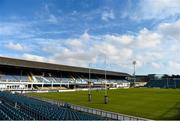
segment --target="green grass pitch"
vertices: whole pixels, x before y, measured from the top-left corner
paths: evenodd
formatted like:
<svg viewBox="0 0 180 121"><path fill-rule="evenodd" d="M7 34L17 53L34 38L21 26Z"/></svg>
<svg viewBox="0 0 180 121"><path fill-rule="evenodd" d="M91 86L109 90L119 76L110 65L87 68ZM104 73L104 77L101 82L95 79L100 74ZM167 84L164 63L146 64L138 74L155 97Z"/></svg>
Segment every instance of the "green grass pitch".
<svg viewBox="0 0 180 121"><path fill-rule="evenodd" d="M130 89L120 89L108 90L109 103L108 104L104 104L104 91L102 90L98 90L92 91L92 102L88 102L88 93L87 91L65 92L58 93L54 92L50 93L32 93L29 95L36 96L55 100L59 100L67 102L74 104L81 105L94 108L101 109L114 112L136 116L152 119L162 119L160 120L169 119L180 119L180 89L156 89L136 88L132 88Z"/></svg>

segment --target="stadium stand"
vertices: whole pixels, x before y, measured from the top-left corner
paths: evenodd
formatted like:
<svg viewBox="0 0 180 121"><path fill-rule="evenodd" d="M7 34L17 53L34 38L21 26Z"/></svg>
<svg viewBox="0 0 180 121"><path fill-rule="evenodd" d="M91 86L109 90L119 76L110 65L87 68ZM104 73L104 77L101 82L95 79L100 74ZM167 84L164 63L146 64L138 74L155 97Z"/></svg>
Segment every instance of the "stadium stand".
<svg viewBox="0 0 180 121"><path fill-rule="evenodd" d="M145 86L145 87L160 88L180 88L180 79L157 79L155 80L150 80Z"/></svg>
<svg viewBox="0 0 180 121"><path fill-rule="evenodd" d="M115 82L124 83L123 79L124 80L130 75L126 73L110 71L106 71L106 81L105 78L105 72L104 70L88 68L76 67L64 65L55 64L39 62L23 60L10 58L2 57L0 57L0 90L32 90L45 87L49 87L53 88L54 87L75 88L86 88L88 87L88 83L89 81L93 82L93 87L98 88L102 88L104 85L105 81L111 85L113 85L110 83ZM91 77L91 79L89 79L89 74Z"/></svg>
<svg viewBox="0 0 180 121"><path fill-rule="evenodd" d="M0 92L0 120L105 120L106 118L82 112L79 112L69 108L68 106L63 106L65 107L55 105L50 103L38 100L24 96L18 94L14 94L7 92Z"/></svg>

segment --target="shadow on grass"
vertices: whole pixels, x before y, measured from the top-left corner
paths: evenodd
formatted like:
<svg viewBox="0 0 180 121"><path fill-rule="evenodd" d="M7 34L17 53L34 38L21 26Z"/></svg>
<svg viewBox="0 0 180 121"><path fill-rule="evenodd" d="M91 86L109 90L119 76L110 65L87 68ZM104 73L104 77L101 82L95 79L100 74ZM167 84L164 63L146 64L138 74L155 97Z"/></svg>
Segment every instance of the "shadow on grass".
<svg viewBox="0 0 180 121"><path fill-rule="evenodd" d="M177 102L175 105L161 115L160 115L158 119L163 120L180 120L180 102Z"/></svg>

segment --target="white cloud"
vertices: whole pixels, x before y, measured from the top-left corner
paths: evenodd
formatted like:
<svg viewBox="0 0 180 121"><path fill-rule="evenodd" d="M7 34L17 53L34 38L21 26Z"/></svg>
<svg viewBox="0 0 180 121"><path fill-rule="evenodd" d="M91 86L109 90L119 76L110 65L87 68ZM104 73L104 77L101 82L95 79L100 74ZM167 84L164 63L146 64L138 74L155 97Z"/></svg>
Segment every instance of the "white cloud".
<svg viewBox="0 0 180 121"><path fill-rule="evenodd" d="M59 15L58 17L57 14L52 11L53 6L54 7L52 4L48 4L46 3L41 11L37 11L36 16L36 17L42 21L49 22L47 23L54 24L58 24L60 19Z"/></svg>
<svg viewBox="0 0 180 121"><path fill-rule="evenodd" d="M105 38L107 41L111 41L112 43L121 44L125 44L123 45L130 44L133 40L133 36L129 35L116 36L114 35L105 35Z"/></svg>
<svg viewBox="0 0 180 121"><path fill-rule="evenodd" d="M162 52L154 51L155 52L149 51L151 52L147 52L142 56L146 57L143 59L154 60L158 60L163 58L164 56Z"/></svg>
<svg viewBox="0 0 180 121"><path fill-rule="evenodd" d="M141 0L139 5L137 9L138 11L136 16L141 19L162 19L178 15L180 14L180 4L179 0Z"/></svg>
<svg viewBox="0 0 180 121"><path fill-rule="evenodd" d="M143 61L137 60L136 61L136 68L139 68L143 66Z"/></svg>
<svg viewBox="0 0 180 121"><path fill-rule="evenodd" d="M44 62L45 61L45 57L31 54L23 54L22 58L23 56L23 59L29 60L36 61Z"/></svg>
<svg viewBox="0 0 180 121"><path fill-rule="evenodd" d="M145 51L141 51L143 52L137 53L138 54L134 57L136 57L135 59L139 64L140 65L136 67L151 66L155 66L155 61L161 62L161 59L162 61L164 57L164 53L163 52L153 51L155 52L147 50Z"/></svg>
<svg viewBox="0 0 180 121"><path fill-rule="evenodd" d="M152 62L152 67L156 69L160 69L161 67L161 65L155 62Z"/></svg>
<svg viewBox="0 0 180 121"><path fill-rule="evenodd" d="M173 61L169 61L169 65L175 69L180 69L180 62Z"/></svg>
<svg viewBox="0 0 180 121"><path fill-rule="evenodd" d="M170 61L169 61L166 67L167 68L168 66L169 70L168 68L169 73L175 72L173 73L179 74L180 72L180 62L177 62L172 60Z"/></svg>
<svg viewBox="0 0 180 121"><path fill-rule="evenodd" d="M18 43L16 43L10 42L6 44L5 47L11 49L19 51L23 51L26 50L25 46L22 45Z"/></svg>
<svg viewBox="0 0 180 121"><path fill-rule="evenodd" d="M52 63L56 63L58 62L54 60L49 58L37 55L26 53L22 55L22 58L26 60L36 61L43 62Z"/></svg>
<svg viewBox="0 0 180 121"><path fill-rule="evenodd" d="M144 29L140 31L138 36L137 37L137 46L141 48L150 48L155 47L161 43L161 37L162 39L161 35L160 35L157 33L149 31L148 29L144 28Z"/></svg>
<svg viewBox="0 0 180 121"><path fill-rule="evenodd" d="M117 48L113 45L109 44L105 42L101 44L94 45L94 49L98 51L99 51L99 53L105 54L116 55L118 53Z"/></svg>
<svg viewBox="0 0 180 121"><path fill-rule="evenodd" d="M113 11L112 10L110 11L106 11L102 13L101 19L105 21L107 21L115 19L115 16Z"/></svg>
<svg viewBox="0 0 180 121"><path fill-rule="evenodd" d="M95 63L97 64L102 63L103 58L99 59L98 56L101 55L106 54L108 59L108 64L116 64L119 71L122 71L122 68L128 68L128 69L124 71L128 71L129 67L132 67L132 61L135 60L137 61L136 67L139 69L143 69L145 67L165 70L161 63L162 62L167 64L167 68L176 68L178 71L179 64L178 57L179 56L178 52L180 52L179 45L177 41L179 41L179 20L174 22L168 23L162 23L152 30L147 29L145 28L136 33L130 34L121 34L123 35L115 34L96 35L96 36L91 35L86 31L81 35L78 36L80 37L63 39L63 38L56 39L42 38L44 39L32 38L33 44L38 42L37 47L33 48L33 52L37 51L43 54L45 52L47 56L41 56L28 53L23 54L22 57L23 58L30 60L49 62L64 64L78 66L85 66L87 67L89 63ZM5 46L9 48L20 51L24 51L27 47L19 43L12 42ZM169 40L169 37L174 38ZM174 57L177 56L177 59Z"/></svg>
<svg viewBox="0 0 180 121"><path fill-rule="evenodd" d="M26 26L24 24L16 23L7 23L4 22L0 23L0 35L3 36L1 35L9 36L13 35L20 34Z"/></svg>
<svg viewBox="0 0 180 121"><path fill-rule="evenodd" d="M86 30L81 36L80 39L83 40L89 40L90 38L90 36L87 32Z"/></svg>
<svg viewBox="0 0 180 121"><path fill-rule="evenodd" d="M180 43L180 19L176 21L171 23L161 23L158 27L158 31L166 37L170 37L179 41Z"/></svg>
<svg viewBox="0 0 180 121"><path fill-rule="evenodd" d="M52 14L50 14L48 19L47 20L48 22L53 23L58 23L58 21L57 17L56 17Z"/></svg>
<svg viewBox="0 0 180 121"><path fill-rule="evenodd" d="M70 39L65 42L65 43L67 46L74 47L82 47L82 42L80 40L76 39Z"/></svg>
<svg viewBox="0 0 180 121"><path fill-rule="evenodd" d="M90 63L98 63L102 60L99 60L97 56L106 54L107 58L109 58L109 63L119 63L122 61L124 61L132 56L133 52L133 50L127 47L118 47L116 42L115 44L113 41L106 38L107 37L106 35L98 36L92 36L85 32L78 38L73 38L62 40L60 40L53 44L51 43L45 45L44 50L45 51L51 54L51 58L53 58L53 60L58 60L58 63L64 64L68 64L77 66L87 66L89 62ZM118 43L123 45L128 42L120 42ZM64 42L63 44L59 44L59 41L63 41ZM84 35L89 36L87 37L83 37ZM119 37L120 39L125 37ZM83 40L87 40L88 38L88 42Z"/></svg>
<svg viewBox="0 0 180 121"><path fill-rule="evenodd" d="M34 28L32 31L32 26L33 26L31 22L27 22L27 23L20 21L22 22L0 22L0 32L1 40L5 38L5 39L9 38L18 39L25 39L29 38L34 37L35 33L34 34L35 30Z"/></svg>
<svg viewBox="0 0 180 121"><path fill-rule="evenodd" d="M134 60L138 61L137 62L136 68L141 68L148 65L152 67L152 66L158 68L158 65L153 62L157 61L161 61L168 55L161 49L160 49L164 43L163 42L164 37L163 39L164 34L160 33L158 28L152 31L149 30L145 28L141 30L136 34L132 35L120 35L114 34L116 35L109 35L111 34L95 36L90 35L86 32L79 36L79 38L73 38L61 40L58 41L64 41L64 44L59 44L61 43L57 41L57 42L56 46L46 45L45 46L49 48L44 51L49 52L50 52L52 60L58 60L58 63L79 66L88 66L88 63L102 63L97 56L106 54L108 59L108 63L111 64L115 64L120 65L120 71L123 66L122 62L123 63L126 63L126 68L131 67L132 67L132 61ZM88 40L89 41L84 41L84 40Z"/></svg>

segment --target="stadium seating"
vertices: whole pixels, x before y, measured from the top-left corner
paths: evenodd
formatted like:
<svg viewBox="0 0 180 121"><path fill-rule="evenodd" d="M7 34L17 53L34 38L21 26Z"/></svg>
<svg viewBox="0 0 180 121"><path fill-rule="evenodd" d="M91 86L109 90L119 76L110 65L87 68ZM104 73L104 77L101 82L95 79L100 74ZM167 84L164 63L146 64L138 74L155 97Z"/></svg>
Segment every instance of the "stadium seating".
<svg viewBox="0 0 180 121"><path fill-rule="evenodd" d="M2 74L0 75L0 79L1 81L10 82L19 82L19 81L23 82L27 82L28 81L28 77L27 76L13 75L6 75Z"/></svg>
<svg viewBox="0 0 180 121"><path fill-rule="evenodd" d="M67 77L56 77L42 76L32 75L32 81L36 83L36 82L39 83L49 84L56 83L54 84L61 83L67 84L69 83L84 84L88 84L89 79L87 78L83 78L79 76L75 77L71 76ZM4 74L0 74L0 81L3 82L28 82L30 81L28 77L28 75L16 75ZM112 80L114 79L110 80L108 79L106 80L102 78L95 78L90 80L95 84L101 84L106 81L107 83L111 83L124 82L124 80Z"/></svg>
<svg viewBox="0 0 180 121"><path fill-rule="evenodd" d="M180 88L180 80L178 79L163 79L159 80L151 80L144 86L146 87L161 88Z"/></svg>
<svg viewBox="0 0 180 121"><path fill-rule="evenodd" d="M17 94L12 94L8 92L0 92L0 120L104 120L105 118L90 114L76 111L67 106L62 107L42 101L31 98Z"/></svg>

